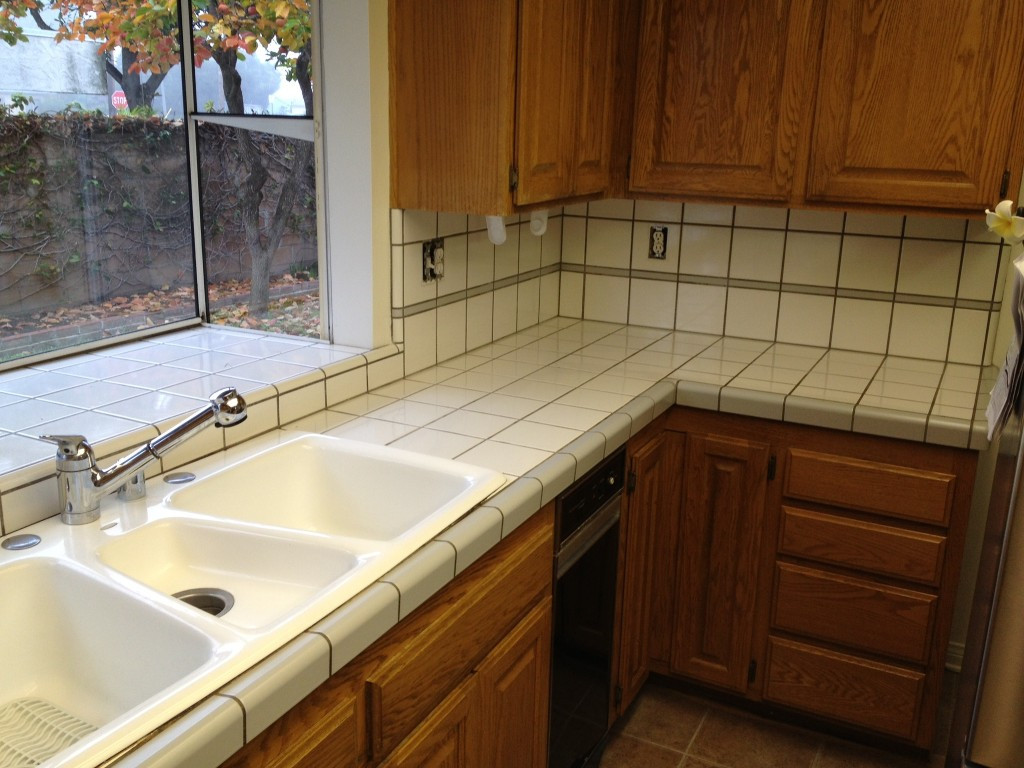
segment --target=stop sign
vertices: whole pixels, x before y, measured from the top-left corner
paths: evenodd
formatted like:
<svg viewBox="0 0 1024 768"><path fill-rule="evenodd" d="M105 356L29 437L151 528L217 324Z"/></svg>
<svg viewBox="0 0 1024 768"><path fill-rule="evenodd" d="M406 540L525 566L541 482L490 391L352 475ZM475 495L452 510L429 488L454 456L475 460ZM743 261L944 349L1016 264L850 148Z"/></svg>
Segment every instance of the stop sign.
<svg viewBox="0 0 1024 768"><path fill-rule="evenodd" d="M124 90L116 90L111 97L111 102L114 107L119 110L128 108L128 102Z"/></svg>

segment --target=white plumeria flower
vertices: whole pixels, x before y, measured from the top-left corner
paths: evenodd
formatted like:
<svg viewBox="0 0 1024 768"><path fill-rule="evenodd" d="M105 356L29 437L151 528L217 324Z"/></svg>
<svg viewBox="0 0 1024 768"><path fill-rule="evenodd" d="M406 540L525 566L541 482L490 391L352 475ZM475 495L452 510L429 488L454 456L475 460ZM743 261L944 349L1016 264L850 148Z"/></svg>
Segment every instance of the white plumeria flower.
<svg viewBox="0 0 1024 768"><path fill-rule="evenodd" d="M986 209L986 221L989 231L997 234L1008 242L1021 242L1024 238L1024 217L1015 215L1015 207L1012 200L1003 200L996 207L995 213Z"/></svg>

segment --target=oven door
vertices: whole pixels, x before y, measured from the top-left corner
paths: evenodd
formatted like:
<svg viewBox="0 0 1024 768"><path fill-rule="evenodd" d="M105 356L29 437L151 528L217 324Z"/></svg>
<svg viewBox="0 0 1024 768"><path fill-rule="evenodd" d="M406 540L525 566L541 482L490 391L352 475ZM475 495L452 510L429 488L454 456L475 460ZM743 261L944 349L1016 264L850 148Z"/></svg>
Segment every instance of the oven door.
<svg viewBox="0 0 1024 768"><path fill-rule="evenodd" d="M615 493L574 533L563 542L556 557L556 576L552 676L551 725L549 747L549 768L577 768L597 766L607 737L612 690L611 667L621 493Z"/></svg>

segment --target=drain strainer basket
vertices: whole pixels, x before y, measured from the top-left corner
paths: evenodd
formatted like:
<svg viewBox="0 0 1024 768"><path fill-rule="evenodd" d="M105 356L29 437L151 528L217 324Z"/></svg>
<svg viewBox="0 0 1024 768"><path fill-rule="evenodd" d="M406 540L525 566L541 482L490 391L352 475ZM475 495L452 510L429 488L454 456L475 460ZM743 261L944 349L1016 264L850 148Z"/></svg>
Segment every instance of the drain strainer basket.
<svg viewBox="0 0 1024 768"><path fill-rule="evenodd" d="M21 698L0 706L0 768L28 768L39 765L95 730L95 727L71 715L42 699Z"/></svg>

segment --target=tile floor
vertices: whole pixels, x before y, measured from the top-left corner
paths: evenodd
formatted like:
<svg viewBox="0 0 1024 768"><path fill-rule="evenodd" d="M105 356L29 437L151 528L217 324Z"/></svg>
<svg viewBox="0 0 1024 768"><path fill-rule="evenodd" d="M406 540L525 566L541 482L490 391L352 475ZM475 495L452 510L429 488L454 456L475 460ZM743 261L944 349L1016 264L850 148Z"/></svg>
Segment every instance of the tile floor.
<svg viewBox="0 0 1024 768"><path fill-rule="evenodd" d="M881 750L771 720L682 692L653 681L647 684L629 711L617 725L608 743L600 764L604 768L940 768L943 756L914 756Z"/></svg>

